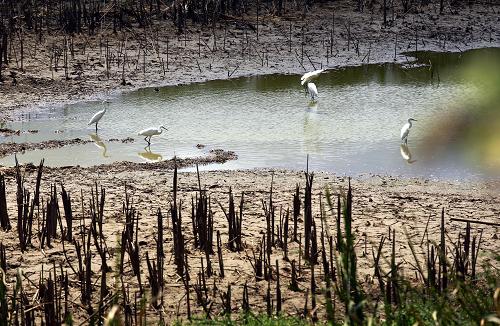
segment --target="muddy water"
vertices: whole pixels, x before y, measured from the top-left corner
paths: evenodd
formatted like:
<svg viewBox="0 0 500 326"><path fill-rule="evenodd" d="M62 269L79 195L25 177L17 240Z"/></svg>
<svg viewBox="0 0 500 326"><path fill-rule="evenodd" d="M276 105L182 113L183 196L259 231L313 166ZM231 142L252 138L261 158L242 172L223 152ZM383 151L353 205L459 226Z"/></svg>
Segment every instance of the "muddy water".
<svg viewBox="0 0 500 326"><path fill-rule="evenodd" d="M41 108L37 112L18 117L6 127L22 131L35 130L39 132L3 137L2 142L38 142L43 140L80 138L94 140L91 144L28 152L18 155L19 162L38 162L42 157L49 166L78 165L85 166L122 161L146 162L179 157L199 156L214 148L235 151L239 157L236 161L204 167L210 169L234 169L267 167L301 169L305 168L306 154L310 156L310 168L352 175L367 173L458 179L481 176L483 172L475 167L467 165L452 151L424 159L418 149L427 123L452 104L475 95L473 87L460 79L459 67L473 55L473 51L461 54L416 53L417 65L404 65L388 64L332 69L315 80L319 93L319 101L312 103L300 85L300 75L275 75L210 82L157 89L145 89L121 95L104 104L99 101L83 103L56 108ZM153 137L150 148L137 133L140 129L164 124L169 130ZM411 131L407 148L400 145L400 129L409 117L417 119ZM97 136L94 127L86 125L94 113L106 106L108 111L100 122ZM108 142L109 139L123 139L128 137L136 139L133 143ZM12 165L15 157L10 156L0 159L1 165Z"/></svg>

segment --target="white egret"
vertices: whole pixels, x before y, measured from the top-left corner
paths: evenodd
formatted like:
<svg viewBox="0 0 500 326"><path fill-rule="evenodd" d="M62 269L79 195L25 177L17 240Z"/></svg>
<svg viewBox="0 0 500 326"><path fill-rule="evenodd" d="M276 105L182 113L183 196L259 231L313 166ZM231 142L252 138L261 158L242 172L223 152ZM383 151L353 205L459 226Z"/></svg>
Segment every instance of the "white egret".
<svg viewBox="0 0 500 326"><path fill-rule="evenodd" d="M314 79L318 77L321 73L325 71L325 69L321 69L306 73L301 77L301 85L304 85Z"/></svg>
<svg viewBox="0 0 500 326"><path fill-rule="evenodd" d="M153 127L142 130L138 133L138 135L143 136L145 136L144 140L148 143L148 147L150 145L151 137L155 135L159 135L162 133L162 129L163 129L167 131L167 129L163 126L162 125L157 128Z"/></svg>
<svg viewBox="0 0 500 326"><path fill-rule="evenodd" d="M104 115L106 113L107 107L105 107L104 110L99 111L93 115L93 116L89 122L88 124L90 127L90 125L95 123L96 131L97 134L98 124L98 123ZM103 100L102 104L108 103L110 102L104 101Z"/></svg>
<svg viewBox="0 0 500 326"><path fill-rule="evenodd" d="M316 101L315 100L318 95L318 93L317 88L315 84L311 82L310 81L307 85L309 94L311 97L312 101Z"/></svg>
<svg viewBox="0 0 500 326"><path fill-rule="evenodd" d="M417 121L416 119L410 118L409 118L407 123L402 127L401 132L401 139L403 143L403 140L405 144L407 144L407 140L409 133L410 130L412 126L412 121Z"/></svg>

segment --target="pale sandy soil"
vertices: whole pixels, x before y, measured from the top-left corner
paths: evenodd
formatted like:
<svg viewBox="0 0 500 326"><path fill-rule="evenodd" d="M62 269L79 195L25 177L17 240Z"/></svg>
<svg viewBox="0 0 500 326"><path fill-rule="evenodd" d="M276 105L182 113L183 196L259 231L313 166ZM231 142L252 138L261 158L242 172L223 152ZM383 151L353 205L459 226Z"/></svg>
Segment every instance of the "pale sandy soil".
<svg viewBox="0 0 500 326"><path fill-rule="evenodd" d="M373 253L383 235L387 236L390 228L396 231L397 262L401 262L402 274L415 281L414 261L409 248L405 230L419 253L425 252L425 244L420 246L429 215L428 236L430 241L439 242L440 211L445 208L448 243L455 240L464 227L462 223L449 221L450 217L497 222L500 212L500 197L497 183L461 184L414 179L401 179L389 177L368 176L352 179L354 202L353 208L354 218L353 226L360 270L358 274L365 290L379 286L373 279ZM91 186L96 182L106 188L106 195L104 231L111 255L107 261L115 262L117 239L124 227L122 204L125 198L125 185L140 215L139 230L140 253L142 264L142 281L147 285L145 253L155 256L156 210L161 207L165 217L165 249L167 253L164 297L167 320L185 317L185 300L182 282L176 274L172 256L172 239L168 211L172 196L172 171L161 168L143 170L91 168L46 169L42 181L42 189L46 197L52 183L62 183L72 194L75 220L72 225L79 226L81 217L80 189L84 191L84 207L88 206ZM232 253L225 247L223 251L226 277L222 279L216 275L206 282L212 285L214 281L220 291L226 291L228 283L232 285L234 312L242 307L242 286L246 281L250 286L250 300L254 311L265 312L266 281L256 282L251 263L252 251L257 250L259 241L265 232L266 223L261 200L268 200L271 181L274 173L273 198L277 216L281 209L292 208L292 196L296 184L300 184L302 197L305 180L303 172L260 170L251 171L217 171L201 173L201 187L206 187L211 198L215 230L220 230L223 244L227 243L227 222L217 201L227 208L229 187L231 186L238 205L241 192L245 193L243 232L245 247L244 253ZM76 282L63 255L60 240L56 240L54 248L41 250L35 235L34 246L21 256L18 248L16 230L6 232L0 231L0 240L7 246L8 280L10 289L15 285L16 268L22 268L26 277L36 284L41 270L49 270L55 262L69 272L71 280ZM195 173L181 173L179 177L179 198L183 200L183 226L189 258L190 272L193 283L199 270L202 253L193 247L191 224L191 198L196 194L198 181ZM288 314L296 315L303 309L305 292L295 293L286 288L290 281L290 263L284 261L282 249L273 249L273 258L279 261L283 299L283 309ZM324 191L327 186L336 194L347 187L347 179L327 173L316 173L313 185L313 204L315 221L319 226L319 197L325 204ZM482 230L481 254L479 264L489 261L492 253L498 253L498 227L473 225L473 236ZM16 224L15 183L13 168L2 170L6 177L8 205L12 225ZM74 282L71 291L71 308L81 322L85 314L80 306L79 289ZM125 281L133 288L138 287L126 254L125 263ZM303 291L310 287L309 268L302 263L300 287ZM327 208L328 233L335 235L335 211ZM222 308L219 293L210 296L214 301L213 313L218 314ZM298 262L299 246L295 243L289 246L290 257ZM34 189L35 169L26 173L28 189ZM96 281L99 274L100 258L96 253L92 261ZM315 272L319 289L324 288L322 269L319 265ZM387 241L384 247L383 267L387 270L390 248ZM76 267L74 246L66 243L70 262ZM318 291L319 315L324 315L323 297ZM191 295L193 312L201 315L202 309L195 304L193 291ZM212 266L218 275L217 256L212 256ZM112 271L108 276L108 286L113 287L114 280ZM93 300L98 300L99 289L96 284ZM148 315L157 316L152 307L148 307ZM38 231L38 223L33 224L34 233ZM274 296L275 280L270 285ZM27 281L24 285L34 291ZM299 223L299 234L304 229ZM341 303L337 301L337 308L341 309ZM88 225L90 220L82 222Z"/></svg>

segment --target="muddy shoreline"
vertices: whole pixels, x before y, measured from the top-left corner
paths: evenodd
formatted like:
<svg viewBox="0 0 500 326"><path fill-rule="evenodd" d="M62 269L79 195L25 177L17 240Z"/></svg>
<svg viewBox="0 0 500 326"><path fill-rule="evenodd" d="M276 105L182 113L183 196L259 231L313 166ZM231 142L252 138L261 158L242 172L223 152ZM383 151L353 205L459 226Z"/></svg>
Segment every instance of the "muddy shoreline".
<svg viewBox="0 0 500 326"><path fill-rule="evenodd" d="M49 66L49 47L61 41L62 35L55 34L42 40L37 51L26 58L23 71L13 63L5 71L5 79L0 87L0 118L6 122L21 113L31 112L44 107L112 97L138 88L168 86L219 79L278 73L298 75L310 70L322 68L335 68L372 63L396 62L407 63L410 59L403 52L418 50L459 52L471 49L500 46L500 30L496 13L498 6L476 4L458 14L439 15L431 3L425 12L416 10L396 17L392 26L383 27L382 16L377 8L367 9L363 12L353 12L351 2L339 1L332 4L317 4L303 17L292 12L282 17L268 16L260 17L258 35L252 29L244 28L241 19L227 17L226 24L217 26L213 35L202 26L189 24L185 35L176 35L174 26L167 22L153 26L158 33L154 35L145 30L134 28L114 34L105 30L98 36L90 37L83 35L74 38L74 52L68 63L69 74L67 79L63 67L56 68ZM114 56L130 56L130 62L120 64L119 59L107 68L102 53L103 40L109 41L109 52ZM143 58L131 59L141 44L147 44ZM36 41L34 35L27 34L26 47L34 46ZM246 24L255 24L255 17L251 13L243 19ZM9 71L15 74L15 82L7 75ZM127 38L130 33L136 35L137 39Z"/></svg>
<svg viewBox="0 0 500 326"><path fill-rule="evenodd" d="M408 240L412 242L422 260L427 248L421 242L427 234L429 241L438 242L441 208L445 213L448 239L456 239L464 227L463 223L450 221L451 217L495 222L500 213L500 197L493 184L461 184L414 179L372 176L372 177L350 179L353 189L353 231L357 242L358 272L362 285L367 291L376 284L373 275L373 259L371 251L375 249L380 238L395 230L396 261L401 262L401 271L411 278L414 273ZM191 201L198 193L199 184L211 198L214 217L214 228L221 233L223 244L228 242L228 222L218 203L227 208L228 196L230 186L237 204L244 191L243 224L244 251L239 253L223 248L225 276L221 278L215 255L212 262L216 274L209 279L221 290L232 284L235 310L241 306L243 284L247 283L251 288L252 311L264 313L267 282L256 280L252 265L252 256L258 249L267 224L261 201L267 201L270 195L271 181L273 186L273 201L278 219L291 205L297 184L302 196L305 182L303 171L266 170L200 172L200 180L195 173L179 173L177 201L182 202L182 218L191 275L195 280L203 253L194 247L191 226ZM60 191L61 184L72 194L74 210L74 237L79 239L80 224L90 225L87 210L91 189L102 186L106 193L103 228L107 246L110 250L109 262L116 260L119 237L125 225L122 205L127 193L140 217L138 239L141 256L141 267L144 279L147 274L145 253L154 251L157 231L156 214L158 209L163 210L166 227L165 247L168 260L165 272L164 312L171 323L177 318L186 319L186 313L181 280L175 272L175 266L170 258L173 254L168 208L173 200L173 173L159 165L152 170L109 171L97 168L44 169L41 186L41 198L47 199L55 183ZM16 268L21 268L25 276L25 289L31 293L36 290L30 284L36 284L41 270L49 270L56 264L68 269L68 264L77 265L76 252L73 244L66 242L66 260L60 237L54 240L52 246L42 248L39 238L39 224L34 224L32 245L23 255L19 255L17 234L14 229L7 232L0 230L2 241L6 249L8 287L15 286ZM293 292L288 287L290 280L290 261L284 260L282 250L274 249L271 259L279 261L282 279L283 311L290 315L298 315L304 304L304 294L310 283L309 267L302 265L298 286L305 292ZM347 189L348 178L328 173L314 173L313 192L314 219L320 224L319 197L325 204L324 192L327 186L335 195ZM492 256L499 251L498 228L473 225L472 234L477 236L481 231L481 254L478 265L492 260ZM3 169L7 192L7 203L11 224L15 227L16 209L16 186L14 168ZM126 255L126 262L122 280L134 291L139 285ZM22 169L27 189L34 189L37 171L35 167ZM75 320L84 321L88 313L73 303L71 307ZM325 222L332 233L335 229L335 211L328 208ZM92 251L92 266L95 275L99 275L100 255ZM289 258L298 262L299 247L294 241L289 248ZM390 245L385 244L382 258L384 269L389 267ZM71 286L69 296L72 302L79 302L79 286ZM158 318L153 308L147 307L148 320ZM202 314L202 308L194 304L194 298L191 313ZM221 303L215 299L214 314L221 311ZM70 274L71 284L78 284L76 275ZM109 273L109 286L113 287L113 273ZM323 305L323 297L318 293L318 301ZM321 278L321 270L318 266L317 277ZM80 202L81 190L85 203Z"/></svg>

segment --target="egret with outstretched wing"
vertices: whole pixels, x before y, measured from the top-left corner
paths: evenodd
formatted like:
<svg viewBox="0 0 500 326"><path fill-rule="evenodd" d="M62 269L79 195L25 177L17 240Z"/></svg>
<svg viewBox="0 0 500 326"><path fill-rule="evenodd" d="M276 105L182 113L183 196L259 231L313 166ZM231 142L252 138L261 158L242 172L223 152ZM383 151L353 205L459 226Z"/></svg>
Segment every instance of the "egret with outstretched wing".
<svg viewBox="0 0 500 326"><path fill-rule="evenodd" d="M314 79L318 77L321 73L325 71L325 69L321 69L306 73L301 77L301 85L304 85Z"/></svg>

